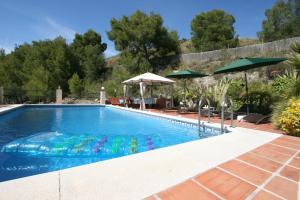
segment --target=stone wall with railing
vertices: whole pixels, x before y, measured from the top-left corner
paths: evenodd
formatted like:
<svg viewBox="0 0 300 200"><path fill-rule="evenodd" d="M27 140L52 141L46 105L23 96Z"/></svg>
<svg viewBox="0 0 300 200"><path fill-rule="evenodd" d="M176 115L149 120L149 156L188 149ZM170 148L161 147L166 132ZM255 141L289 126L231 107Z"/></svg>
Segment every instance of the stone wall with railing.
<svg viewBox="0 0 300 200"><path fill-rule="evenodd" d="M291 45L297 42L300 43L300 37L293 38L285 39L272 42L265 43L246 46L234 48L218 50L205 52L196 53L180 54L180 60L183 65L187 65L207 63L207 62L224 60L224 57L229 57L233 59L243 57L249 57L270 56L274 55L275 56L283 54L289 51Z"/></svg>

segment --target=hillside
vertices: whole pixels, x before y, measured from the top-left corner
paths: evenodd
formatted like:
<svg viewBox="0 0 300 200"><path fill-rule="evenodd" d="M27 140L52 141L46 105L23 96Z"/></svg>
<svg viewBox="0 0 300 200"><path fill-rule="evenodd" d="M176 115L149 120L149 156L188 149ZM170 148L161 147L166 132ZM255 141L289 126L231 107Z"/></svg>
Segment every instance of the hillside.
<svg viewBox="0 0 300 200"><path fill-rule="evenodd" d="M185 39L180 41L181 52L185 54L186 53L195 53L196 51L193 47L191 40L187 40ZM261 43L260 42L258 39L252 38L240 38L239 41L239 47L250 45L257 44Z"/></svg>

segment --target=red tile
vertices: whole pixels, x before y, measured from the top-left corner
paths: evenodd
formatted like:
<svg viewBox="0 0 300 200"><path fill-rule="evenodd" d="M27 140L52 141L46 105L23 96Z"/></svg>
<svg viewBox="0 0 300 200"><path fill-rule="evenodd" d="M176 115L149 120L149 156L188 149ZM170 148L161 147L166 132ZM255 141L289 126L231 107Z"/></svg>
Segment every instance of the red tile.
<svg viewBox="0 0 300 200"><path fill-rule="evenodd" d="M292 200L296 200L297 198L298 188L298 184L297 184L293 182L277 176L278 177L273 178L270 183L265 186L266 189L287 199Z"/></svg>
<svg viewBox="0 0 300 200"><path fill-rule="evenodd" d="M279 138L279 139L274 140L270 143L275 144L276 144L284 147L293 149L298 150L300 149L300 144L289 141L287 141L283 139Z"/></svg>
<svg viewBox="0 0 300 200"><path fill-rule="evenodd" d="M288 164L292 166L300 169L300 156L299 158L297 157L296 157Z"/></svg>
<svg viewBox="0 0 300 200"><path fill-rule="evenodd" d="M263 147L260 147L252 151L252 152L265 157L274 161L282 163L286 162L290 157L290 156L283 154L280 153L276 151L271 150L266 147L262 146Z"/></svg>
<svg viewBox="0 0 300 200"><path fill-rule="evenodd" d="M278 163L267 159L259 156L259 155L251 153L247 153L241 156L237 158L253 165L255 165L263 169L267 170L271 172L274 172L282 165Z"/></svg>
<svg viewBox="0 0 300 200"><path fill-rule="evenodd" d="M296 142L296 143L300 144L300 138L298 137L285 135L285 136L280 137L280 139L288 141Z"/></svg>
<svg viewBox="0 0 300 200"><path fill-rule="evenodd" d="M196 177L195 180L199 182L222 197L228 199L244 199L256 189L256 187L248 183L229 174L219 169L214 168L214 169L208 171Z"/></svg>
<svg viewBox="0 0 300 200"><path fill-rule="evenodd" d="M261 147L266 148L270 150L271 150L284 154L291 156L292 156L298 151L291 149L282 147L275 145L270 144L266 144Z"/></svg>
<svg viewBox="0 0 300 200"><path fill-rule="evenodd" d="M163 200L176 200L201 199L206 200L219 199L211 193L207 191L207 190L190 180L187 181L182 183L166 190L166 191L161 192L157 195Z"/></svg>
<svg viewBox="0 0 300 200"><path fill-rule="evenodd" d="M284 176L285 177L298 182L300 179L300 169L288 166L285 166L280 173L280 175Z"/></svg>
<svg viewBox="0 0 300 200"><path fill-rule="evenodd" d="M254 184L259 185L263 183L271 174L272 173L267 172L251 166L249 165L236 160L232 160L230 161L225 163L219 166L222 168L244 179Z"/></svg>
<svg viewBox="0 0 300 200"><path fill-rule="evenodd" d="M255 200L279 200L282 198L279 198L272 194L268 192L262 190L252 199Z"/></svg>

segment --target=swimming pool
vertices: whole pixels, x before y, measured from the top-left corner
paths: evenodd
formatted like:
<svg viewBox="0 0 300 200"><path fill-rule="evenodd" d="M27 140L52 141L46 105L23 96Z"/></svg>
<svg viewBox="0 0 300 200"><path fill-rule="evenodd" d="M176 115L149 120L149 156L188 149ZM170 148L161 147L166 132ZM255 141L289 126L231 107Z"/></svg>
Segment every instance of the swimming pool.
<svg viewBox="0 0 300 200"><path fill-rule="evenodd" d="M199 133L197 125L156 117L150 115L127 111L111 107L97 106L25 106L16 110L0 115L0 181L4 181L36 174L67 168L90 163L119 157L169 146L200 139L206 137L217 135L218 131L213 130Z"/></svg>

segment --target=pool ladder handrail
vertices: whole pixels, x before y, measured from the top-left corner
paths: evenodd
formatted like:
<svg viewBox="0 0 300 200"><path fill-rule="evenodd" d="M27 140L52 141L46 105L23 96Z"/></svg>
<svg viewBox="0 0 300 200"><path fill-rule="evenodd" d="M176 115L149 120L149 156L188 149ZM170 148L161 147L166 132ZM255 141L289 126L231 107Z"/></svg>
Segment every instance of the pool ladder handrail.
<svg viewBox="0 0 300 200"><path fill-rule="evenodd" d="M231 112L230 118L231 120L230 127L234 127L233 123L234 113L233 107L234 105L233 101L230 97L229 99L230 105L232 107L231 110L230 114Z"/></svg>
<svg viewBox="0 0 300 200"><path fill-rule="evenodd" d="M211 108L209 99L205 98L203 98L201 97L199 101L198 108L198 128L200 133L201 121L201 107L204 99L207 103L208 105L208 123L210 123L210 116ZM202 124L202 125L204 129L204 121Z"/></svg>
<svg viewBox="0 0 300 200"><path fill-rule="evenodd" d="M227 127L224 127L224 108L227 107L227 99L226 94L223 98L221 105L221 134L228 132ZM231 127L233 123L233 110L232 108L231 115ZM230 104L232 103L231 99L230 101L229 99Z"/></svg>

